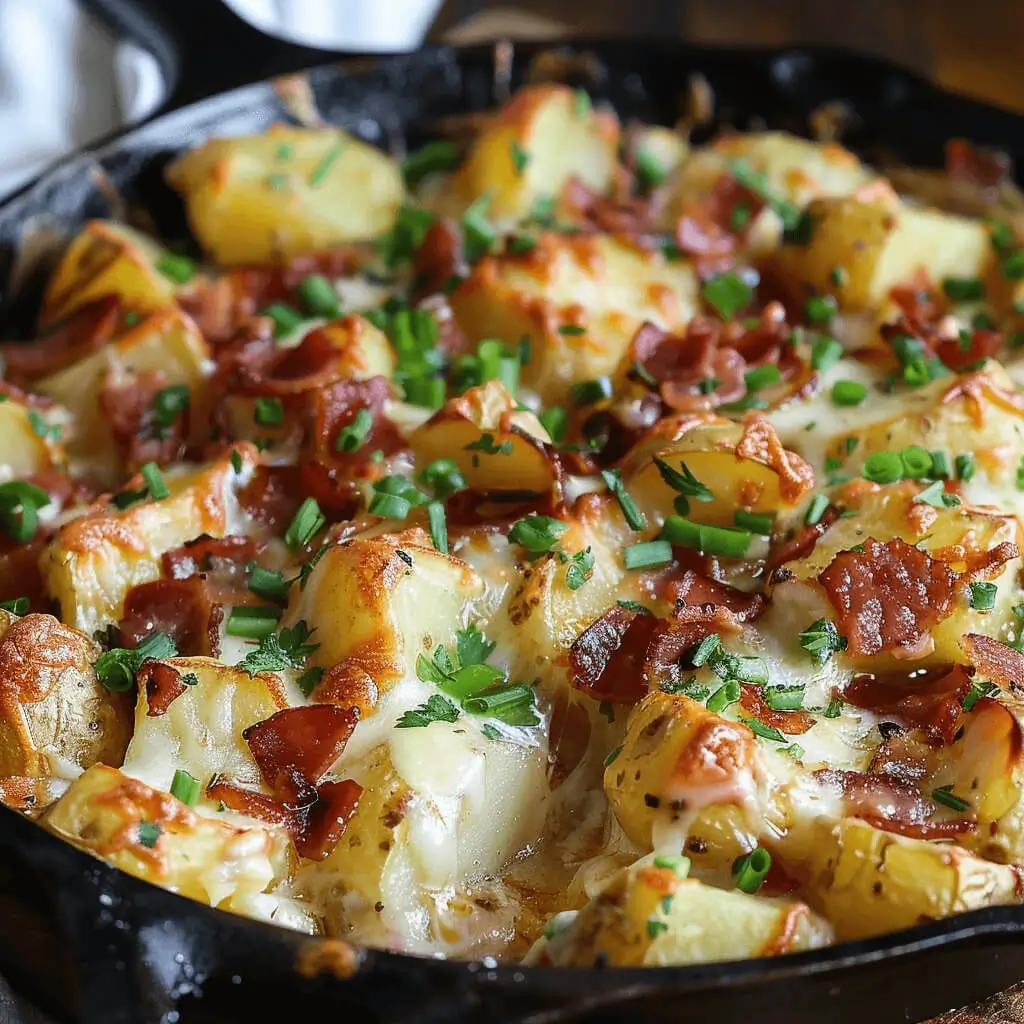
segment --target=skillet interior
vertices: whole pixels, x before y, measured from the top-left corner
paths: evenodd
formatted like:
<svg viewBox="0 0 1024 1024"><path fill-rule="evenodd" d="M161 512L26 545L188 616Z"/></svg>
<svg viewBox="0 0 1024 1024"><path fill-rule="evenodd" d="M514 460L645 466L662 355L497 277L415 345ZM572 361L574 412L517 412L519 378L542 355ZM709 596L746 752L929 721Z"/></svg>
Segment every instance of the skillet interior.
<svg viewBox="0 0 1024 1024"><path fill-rule="evenodd" d="M29 995L63 1017L109 1022L154 1020L174 1010L182 1021L261 1019L269 1005L340 1015L347 1021L616 1021L708 1021L748 1014L762 1021L913 1021L980 998L1024 976L1024 909L1003 908L981 911L891 937L772 960L653 970L552 970L422 961L373 951L361 953L353 976L355 955L340 943L324 943L202 907L118 872L63 843L6 809L0 809L0 903L8 923L0 932L0 968ZM809 113L826 101L846 99L857 115L843 141L868 159L897 157L910 165L939 166L946 138L959 135L1003 150L1024 163L1024 121L1009 113L949 94L881 61L829 50L707 50L669 41L582 42L565 52L596 58L574 63L573 81L612 103L623 117L671 124L688 109L690 74L705 75L716 97L714 120L704 128L771 126L806 132ZM169 114L58 166L0 209L0 336L29 337L46 258L89 217L150 217L148 225L169 240L187 237L180 203L162 183L162 167L174 153L212 134L259 130L287 113L277 93L267 84L240 89ZM435 48L418 54L313 70L305 77L322 117L388 149L419 144L439 117L486 109L527 77L533 59L550 46L518 45L506 78L500 50ZM303 977L319 966L328 972L315 981Z"/></svg>

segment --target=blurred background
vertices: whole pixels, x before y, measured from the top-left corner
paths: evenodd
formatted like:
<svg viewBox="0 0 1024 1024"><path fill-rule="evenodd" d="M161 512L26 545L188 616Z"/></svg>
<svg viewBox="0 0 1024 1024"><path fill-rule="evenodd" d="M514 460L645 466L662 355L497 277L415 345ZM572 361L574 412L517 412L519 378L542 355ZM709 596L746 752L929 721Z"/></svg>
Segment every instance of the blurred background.
<svg viewBox="0 0 1024 1024"><path fill-rule="evenodd" d="M523 0L497 3L484 0L207 0L211 5L224 2L253 24L274 35L332 49L367 52L414 49L425 40L477 41L507 35L536 38L573 32L588 34L673 34L696 42L763 44L821 43L855 48L893 59L956 89L1024 111L1024 78L1019 71L1019 44L1024 38L1024 3L1007 0L753 0ZM0 196L14 189L61 154L152 112L163 96L161 77L153 58L133 45L115 40L87 10L87 0L0 0L0 141Z"/></svg>

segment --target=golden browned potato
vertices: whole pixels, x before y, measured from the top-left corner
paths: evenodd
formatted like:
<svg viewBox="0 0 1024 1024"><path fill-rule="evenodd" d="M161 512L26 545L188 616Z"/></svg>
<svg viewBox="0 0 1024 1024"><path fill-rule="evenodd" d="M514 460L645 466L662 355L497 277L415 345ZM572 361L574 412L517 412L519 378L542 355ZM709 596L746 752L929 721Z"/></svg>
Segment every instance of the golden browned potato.
<svg viewBox="0 0 1024 1024"><path fill-rule="evenodd" d="M772 514L789 512L806 498L814 484L813 469L799 456L783 447L768 417L752 413L740 424L711 415L682 415L663 419L634 446L623 461L622 472L630 493L655 527L660 525L668 515L675 514L674 502L679 492L667 482L657 460L668 467L668 471L685 476L686 470L708 489L710 500L691 500L688 517L697 522L732 527L735 510Z"/></svg>
<svg viewBox="0 0 1024 1024"><path fill-rule="evenodd" d="M572 176L600 194L609 190L617 163L619 125L615 113L595 110L590 104L580 105L575 91L565 86L548 84L522 88L477 138L466 162L459 170L454 187L467 203L489 194L488 214L497 221L522 221L530 215L539 199L557 197Z"/></svg>
<svg viewBox="0 0 1024 1024"><path fill-rule="evenodd" d="M312 919L285 895L274 891L290 876L294 855L289 838L278 830L251 825L242 827L199 814L165 792L158 791L105 765L96 765L81 776L43 818L44 826L62 838L136 877L161 885L205 904L311 931L314 927Z"/></svg>
<svg viewBox="0 0 1024 1024"><path fill-rule="evenodd" d="M64 776L100 762L119 766L131 734L130 713L124 697L104 689L91 666L100 649L92 640L49 615L31 614L21 618L0 610L0 757L0 776Z"/></svg>
<svg viewBox="0 0 1024 1024"><path fill-rule="evenodd" d="M217 263L268 263L354 241L370 239L388 232L406 195L399 165L386 154L341 130L328 127L309 129L276 125L265 134L212 139L174 161L167 169L167 181L185 197L189 221L198 240Z"/></svg>
<svg viewBox="0 0 1024 1024"><path fill-rule="evenodd" d="M167 250L153 239L124 225L109 221L88 221L70 244L47 287L40 316L40 326L44 327L63 319L80 306L107 295L117 295L125 306L137 312L150 312L172 306L179 283L159 270L159 265Z"/></svg>
<svg viewBox="0 0 1024 1024"><path fill-rule="evenodd" d="M89 512L65 524L43 552L40 565L48 593L58 602L63 620L91 635L97 630L121 620L125 597L132 587L161 577L161 554L205 534L215 537L245 532L248 523L235 495L251 479L257 452L248 444L237 447L241 470L236 470L230 453L197 470L176 469L163 475L170 495L158 501L147 497L119 512L115 507L93 506ZM145 487L141 476L127 483L130 491Z"/></svg>
<svg viewBox="0 0 1024 1024"><path fill-rule="evenodd" d="M72 422L66 431L65 443L69 457L75 460L80 472L109 487L119 480L122 469L107 415L100 404L100 394L106 384L116 386L130 384L137 376L154 375L164 386L185 385L196 395L208 377L210 352L192 320L175 309L162 309L149 316L105 347L68 367L36 382L33 388L58 402L72 415Z"/></svg>
<svg viewBox="0 0 1024 1024"><path fill-rule="evenodd" d="M550 490L555 480L556 467L548 446L552 441L534 413L520 407L499 381L492 380L448 401L434 416L412 434L410 444L420 465L425 466L439 458L450 458L455 461L471 489L483 493L509 491L528 493L543 493ZM489 445L484 439L485 434L491 438Z"/></svg>
<svg viewBox="0 0 1024 1024"><path fill-rule="evenodd" d="M205 787L213 775L220 773L231 782L244 787L259 787L261 778L242 731L291 705L289 687L273 672L254 676L210 658L172 658L159 662L183 677L191 674L193 681L165 709L153 715L146 687L140 687L136 706L134 732L123 762L123 771L158 789L169 790L176 769L186 770Z"/></svg>
<svg viewBox="0 0 1024 1024"><path fill-rule="evenodd" d="M996 255L988 233L980 221L884 200L865 202L849 197L816 200L806 209L813 225L809 241L783 245L776 254L774 266L781 279L791 283L793 293L802 297L810 293L833 294L843 310L880 309L893 287L913 281L917 272L922 270L936 286L944 277L984 277L995 269ZM844 271L841 285L833 282L833 270L838 267Z"/></svg>
<svg viewBox="0 0 1024 1024"><path fill-rule="evenodd" d="M448 643L460 623L460 614L469 601L482 595L484 583L476 572L457 558L437 552L424 531L414 530L406 541L387 536L357 537L329 548L318 561L304 589L292 588L291 603L282 621L287 625L302 620L317 631L318 650L311 656L310 664L325 667L343 666L347 671L370 677L376 689L385 690L404 676L414 676L418 654L428 654L437 643Z"/></svg>
<svg viewBox="0 0 1024 1024"><path fill-rule="evenodd" d="M64 455L61 442L66 418L61 410L35 408L14 398L8 398L0 404L0 480L25 478L45 470L63 465Z"/></svg>
<svg viewBox="0 0 1024 1024"><path fill-rule="evenodd" d="M717 889L685 875L685 858L645 859L617 873L583 910L557 915L526 961L551 966L590 966L598 962L611 966L666 966L777 955L829 945L832 940L832 927L802 902L793 899L757 897L742 892Z"/></svg>
<svg viewBox="0 0 1024 1024"><path fill-rule="evenodd" d="M839 940L857 939L911 927L923 922L982 907L1020 902L1021 896L1016 867L987 862L957 846L905 837L878 829L861 820L849 818L837 822L822 818L815 833L796 848L783 844L779 849L784 868L803 881L801 890L813 907L832 922Z"/></svg>
<svg viewBox="0 0 1024 1024"><path fill-rule="evenodd" d="M571 383L613 373L637 329L647 320L669 329L682 329L695 311L699 283L689 263L667 261L660 252L646 252L609 236L574 238L546 232L539 236L537 247L524 256L492 256L477 262L468 278L450 297L457 324L472 342L495 337L515 347L525 335L530 341L531 359L522 369L522 385L537 391L546 404L565 403Z"/></svg>

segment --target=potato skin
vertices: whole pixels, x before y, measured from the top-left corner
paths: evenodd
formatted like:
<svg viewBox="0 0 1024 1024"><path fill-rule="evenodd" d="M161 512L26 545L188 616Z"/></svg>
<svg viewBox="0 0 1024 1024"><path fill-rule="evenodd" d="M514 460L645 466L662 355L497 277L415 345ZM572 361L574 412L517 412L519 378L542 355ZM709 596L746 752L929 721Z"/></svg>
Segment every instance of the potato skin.
<svg viewBox="0 0 1024 1024"><path fill-rule="evenodd" d="M342 244L374 238L389 230L406 195L399 165L385 153L335 128L304 129L277 125L265 134L212 139L175 160L167 169L167 181L184 196L190 224L200 243L217 263L269 263Z"/></svg>
<svg viewBox="0 0 1024 1024"><path fill-rule="evenodd" d="M64 625L51 615L31 614L21 618L0 611L0 776L18 775L45 778L64 765L85 769L98 762L120 765L131 734L130 712L124 696L105 690L91 667L99 647L84 634Z"/></svg>

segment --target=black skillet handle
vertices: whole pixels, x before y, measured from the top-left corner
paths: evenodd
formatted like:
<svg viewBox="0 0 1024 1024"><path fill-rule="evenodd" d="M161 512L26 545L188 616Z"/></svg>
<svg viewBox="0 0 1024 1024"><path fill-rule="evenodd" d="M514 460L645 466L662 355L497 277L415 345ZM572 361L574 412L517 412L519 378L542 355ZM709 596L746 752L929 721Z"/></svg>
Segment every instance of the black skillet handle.
<svg viewBox="0 0 1024 1024"><path fill-rule="evenodd" d="M295 72L357 54L308 46L277 39L246 22L221 0L82 0L83 5L98 17L117 37L131 40L154 55L167 83L169 93L159 112L178 108L201 99L273 76ZM369 0L375 3L386 3L390 0Z"/></svg>

